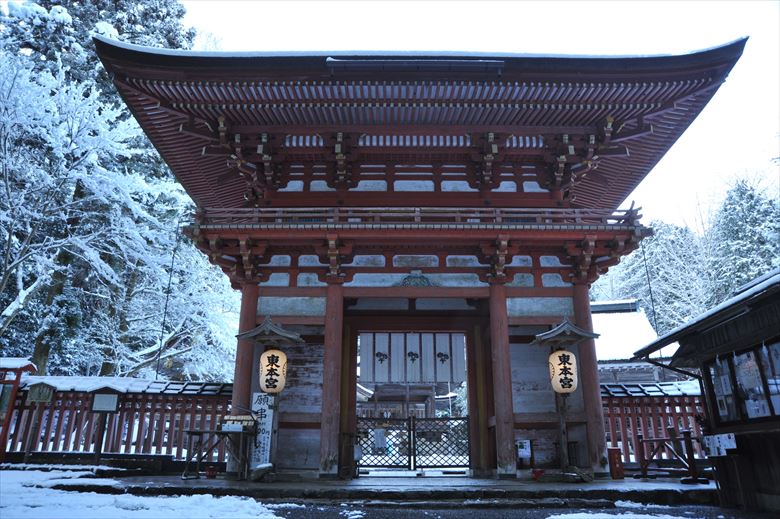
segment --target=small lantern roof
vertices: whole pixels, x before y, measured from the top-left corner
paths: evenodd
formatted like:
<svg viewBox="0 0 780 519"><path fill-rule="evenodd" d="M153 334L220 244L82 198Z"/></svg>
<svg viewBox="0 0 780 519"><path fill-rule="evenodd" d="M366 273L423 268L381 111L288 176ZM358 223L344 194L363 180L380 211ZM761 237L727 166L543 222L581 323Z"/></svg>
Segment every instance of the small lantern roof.
<svg viewBox="0 0 780 519"><path fill-rule="evenodd" d="M92 393L111 394L124 394L128 392L128 387L119 384L105 383L98 383L98 384L91 386L86 391Z"/></svg>
<svg viewBox="0 0 780 519"><path fill-rule="evenodd" d="M5 370L14 371L37 372L37 366L27 358L19 357L0 357L0 369Z"/></svg>
<svg viewBox="0 0 780 519"><path fill-rule="evenodd" d="M297 343L301 343L305 342L299 334L290 331L275 323L271 320L270 316L266 316L262 324L251 330L238 334L237 338L243 340L253 340L258 343L284 344Z"/></svg>
<svg viewBox="0 0 780 519"><path fill-rule="evenodd" d="M585 340L598 338L599 334L590 332L575 325L566 318L562 322L549 331L535 335L535 340L531 342L531 345L550 346L554 348L563 348L575 345Z"/></svg>

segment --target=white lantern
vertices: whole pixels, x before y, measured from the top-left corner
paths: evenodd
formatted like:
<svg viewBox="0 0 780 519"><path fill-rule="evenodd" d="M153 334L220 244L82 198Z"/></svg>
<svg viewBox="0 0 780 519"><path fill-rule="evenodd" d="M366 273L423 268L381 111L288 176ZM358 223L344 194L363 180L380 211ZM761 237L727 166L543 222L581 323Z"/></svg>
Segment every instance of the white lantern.
<svg viewBox="0 0 780 519"><path fill-rule="evenodd" d="M578 379L576 359L572 352L565 350L560 350L552 353L548 359L551 383L553 388L556 393L566 394L574 392L577 389Z"/></svg>
<svg viewBox="0 0 780 519"><path fill-rule="evenodd" d="M272 394L281 392L285 386L287 365L287 357L285 353L279 350L272 349L264 352L260 355L259 375L259 382L260 388L263 392Z"/></svg>

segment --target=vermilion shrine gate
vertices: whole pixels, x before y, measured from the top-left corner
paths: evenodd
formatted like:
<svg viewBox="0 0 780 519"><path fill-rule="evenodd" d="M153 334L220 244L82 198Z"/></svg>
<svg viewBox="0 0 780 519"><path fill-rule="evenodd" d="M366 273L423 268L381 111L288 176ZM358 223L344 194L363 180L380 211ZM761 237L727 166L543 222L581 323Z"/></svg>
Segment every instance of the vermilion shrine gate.
<svg viewBox="0 0 780 519"><path fill-rule="evenodd" d="M710 100L742 52L745 40L694 54L658 57L560 57L446 54L203 54L142 48L97 38L98 53L130 109L199 209L189 234L242 294L240 333L254 329L265 316L302 335L306 344L290 348L287 387L281 395L277 465L281 468L312 469L323 475L344 474L351 467L357 419L358 342L361 350L360 384L371 382L375 393L386 383L414 384L468 381L470 466L474 474L515 475L515 438L532 438L541 458L554 451L558 419L546 369L549 352L528 343L567 317L583 330L592 330L588 294L590 284L651 232L638 223L639 211L617 209ZM580 466L605 471L605 434L593 340L574 347L580 369L580 389L570 397L569 436ZM232 401L234 408L247 408L257 385L257 346L239 339Z"/></svg>

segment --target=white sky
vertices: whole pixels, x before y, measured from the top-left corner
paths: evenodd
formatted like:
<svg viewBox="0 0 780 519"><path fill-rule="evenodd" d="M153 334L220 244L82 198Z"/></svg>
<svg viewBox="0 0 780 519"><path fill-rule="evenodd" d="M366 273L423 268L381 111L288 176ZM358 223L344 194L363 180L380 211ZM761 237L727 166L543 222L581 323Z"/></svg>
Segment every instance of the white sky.
<svg viewBox="0 0 780 519"><path fill-rule="evenodd" d="M185 24L213 34L220 42L220 50L233 51L314 50L437 50L608 55L685 53L723 44L744 36L750 36L743 56L705 110L624 205L634 199L643 209L645 223L655 218L699 228L702 219L722 197L730 181L745 175L759 181L774 196L780 196L780 164L771 160L780 156L780 1L586 1L426 1L197 1L183 1L188 11Z"/></svg>

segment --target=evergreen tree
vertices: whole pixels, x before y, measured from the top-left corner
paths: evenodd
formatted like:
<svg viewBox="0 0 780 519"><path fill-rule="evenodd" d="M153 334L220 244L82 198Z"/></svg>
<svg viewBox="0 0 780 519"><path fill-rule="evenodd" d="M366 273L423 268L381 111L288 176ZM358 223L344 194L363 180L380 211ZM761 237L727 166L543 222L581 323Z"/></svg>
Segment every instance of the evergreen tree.
<svg viewBox="0 0 780 519"><path fill-rule="evenodd" d="M713 255L710 260L709 267L719 281L713 295L713 301L721 301L732 295L742 285L771 270L780 268L780 199L766 195L758 187L745 180L739 180L729 190L716 215L711 231L713 247Z"/></svg>
<svg viewBox="0 0 780 519"><path fill-rule="evenodd" d="M228 319L238 302L220 271L211 267L189 241L177 239L178 223L192 210L190 202L124 108L92 50L92 30L138 44L188 48L195 33L181 29L182 6L171 0L136 2L98 0L89 2L39 2L11 3L0 21L0 95L5 96L0 122L4 192L10 195L0 200L4 264L0 277L0 345L7 354L32 355L41 372L64 374L153 375L159 346L166 376L226 379L232 374L233 323ZM163 313L170 278L170 299L163 329ZM171 273L172 249L178 249Z"/></svg>
<svg viewBox="0 0 780 519"><path fill-rule="evenodd" d="M774 269L780 268L780 201L749 181L739 180L731 187L713 218L711 225L700 234L687 228L656 221L649 223L655 234L641 242L641 248L624 259L593 285L591 293L596 300L631 298L639 299L658 333L663 334L695 317L734 295L738 288L753 279ZM655 323L652 315L653 305L655 309Z"/></svg>

